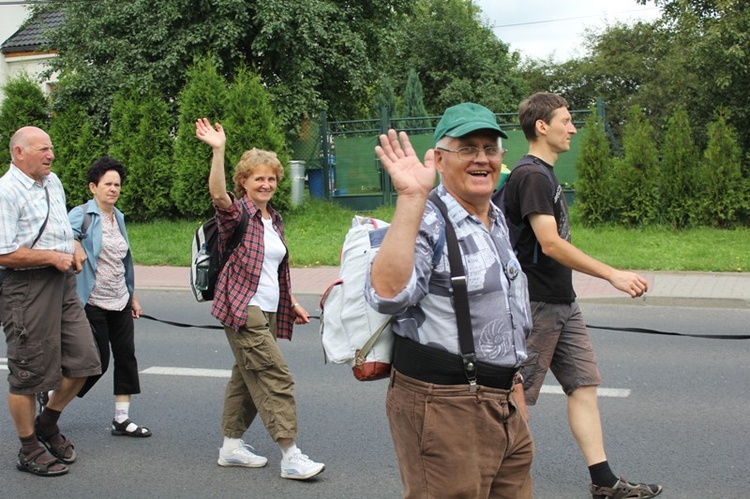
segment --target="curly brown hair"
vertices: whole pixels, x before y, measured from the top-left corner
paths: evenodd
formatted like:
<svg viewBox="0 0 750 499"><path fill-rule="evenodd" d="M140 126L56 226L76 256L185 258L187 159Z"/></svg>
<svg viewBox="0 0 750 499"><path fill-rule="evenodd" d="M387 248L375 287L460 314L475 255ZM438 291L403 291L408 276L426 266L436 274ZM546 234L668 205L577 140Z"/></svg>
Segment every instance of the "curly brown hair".
<svg viewBox="0 0 750 499"><path fill-rule="evenodd" d="M274 171L278 185L281 181L284 174L284 169L275 152L254 148L244 152L241 157L235 168L233 179L235 185L234 192L238 198L245 195L245 189L243 186L244 181L254 173L256 169L262 166L268 166Z"/></svg>

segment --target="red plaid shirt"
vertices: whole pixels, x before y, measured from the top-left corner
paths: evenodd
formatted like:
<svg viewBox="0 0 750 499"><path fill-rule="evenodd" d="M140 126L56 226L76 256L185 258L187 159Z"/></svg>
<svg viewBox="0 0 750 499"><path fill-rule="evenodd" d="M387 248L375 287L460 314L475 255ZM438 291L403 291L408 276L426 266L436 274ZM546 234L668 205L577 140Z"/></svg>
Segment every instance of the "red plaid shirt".
<svg viewBox="0 0 750 499"><path fill-rule="evenodd" d="M216 209L215 215L219 231L219 246L225 248L241 218L241 204L249 215L247 230L241 243L230 256L217 281L211 314L224 325L237 330L245 325L247 320L247 308L251 298L258 289L264 256L264 229L261 212L248 198L244 197L239 200L234 199L233 204L226 210ZM277 313L277 338L291 340L294 317L292 309L290 275L287 252L278 269L280 298ZM282 218L276 211L269 207L273 226L285 245Z"/></svg>

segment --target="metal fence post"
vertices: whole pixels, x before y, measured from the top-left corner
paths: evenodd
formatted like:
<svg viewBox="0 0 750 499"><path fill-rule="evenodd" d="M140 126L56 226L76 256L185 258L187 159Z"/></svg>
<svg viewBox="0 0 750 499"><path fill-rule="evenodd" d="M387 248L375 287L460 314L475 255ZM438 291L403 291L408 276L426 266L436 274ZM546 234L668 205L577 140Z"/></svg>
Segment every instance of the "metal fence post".
<svg viewBox="0 0 750 499"><path fill-rule="evenodd" d="M378 159L378 163L381 174L383 194L383 205L388 206L393 206L394 202L393 197L393 186L389 175L385 170ZM380 128L381 134L387 134L389 129L391 126L389 112L387 106L381 106L381 113Z"/></svg>
<svg viewBox="0 0 750 499"><path fill-rule="evenodd" d="M326 112L322 110L321 115L320 133L321 139L321 157L320 157L323 182L323 188L324 198L330 201L332 194L330 191L330 185L329 180L330 176L329 155L329 143L328 138L329 134L327 118Z"/></svg>

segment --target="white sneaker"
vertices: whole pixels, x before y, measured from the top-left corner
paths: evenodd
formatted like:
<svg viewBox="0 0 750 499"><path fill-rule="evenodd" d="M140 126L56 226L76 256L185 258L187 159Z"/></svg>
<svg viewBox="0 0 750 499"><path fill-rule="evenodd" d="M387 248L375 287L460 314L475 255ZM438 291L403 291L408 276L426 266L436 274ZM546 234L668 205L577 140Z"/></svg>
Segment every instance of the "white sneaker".
<svg viewBox="0 0 750 499"><path fill-rule="evenodd" d="M281 477L290 479L305 480L315 476L322 472L325 468L324 464L311 461L308 456L303 454L298 448L296 452L287 458L285 456L281 461Z"/></svg>
<svg viewBox="0 0 750 499"><path fill-rule="evenodd" d="M227 453L220 448L219 453L218 464L221 466L236 466L256 468L265 466L267 463L267 458L255 454L250 450L254 450L252 447L241 440L240 442L240 446L232 451Z"/></svg>

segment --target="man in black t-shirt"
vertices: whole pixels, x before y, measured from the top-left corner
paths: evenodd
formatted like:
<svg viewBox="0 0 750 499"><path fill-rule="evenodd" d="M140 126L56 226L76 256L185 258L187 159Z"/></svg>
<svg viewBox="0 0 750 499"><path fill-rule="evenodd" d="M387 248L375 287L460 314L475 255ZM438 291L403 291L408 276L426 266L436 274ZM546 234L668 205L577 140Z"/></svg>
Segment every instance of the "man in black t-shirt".
<svg viewBox="0 0 750 499"><path fill-rule="evenodd" d="M521 160L508 179L505 193L506 209L512 223L517 224L525 223L516 247L519 261L528 278L533 324L527 343L529 357L523 368L525 397L528 405L535 405L546 371L550 368L567 395L569 424L587 463L592 480L590 490L594 499L627 497L650 498L660 494L663 488L659 485L632 483L614 474L609 465L604 448L602 426L598 408L596 387L600 384L600 375L586 326L575 298L572 280L572 269L609 281L616 288L635 298L644 294L648 288L646 280L634 273L615 269L587 255L571 244L568 209L561 188L552 170L559 155L569 150L571 138L576 132L565 100L558 95L538 92L520 104L519 111L520 124L529 143L529 156Z"/></svg>

